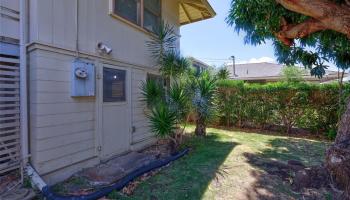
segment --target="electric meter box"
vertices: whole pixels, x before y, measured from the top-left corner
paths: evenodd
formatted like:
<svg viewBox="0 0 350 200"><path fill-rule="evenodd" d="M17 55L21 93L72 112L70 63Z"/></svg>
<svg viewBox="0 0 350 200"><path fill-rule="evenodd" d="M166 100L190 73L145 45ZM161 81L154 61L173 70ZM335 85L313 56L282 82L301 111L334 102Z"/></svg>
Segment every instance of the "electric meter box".
<svg viewBox="0 0 350 200"><path fill-rule="evenodd" d="M83 60L76 60L72 62L71 79L71 96L74 97L90 97L95 96L95 68L94 64L82 61Z"/></svg>

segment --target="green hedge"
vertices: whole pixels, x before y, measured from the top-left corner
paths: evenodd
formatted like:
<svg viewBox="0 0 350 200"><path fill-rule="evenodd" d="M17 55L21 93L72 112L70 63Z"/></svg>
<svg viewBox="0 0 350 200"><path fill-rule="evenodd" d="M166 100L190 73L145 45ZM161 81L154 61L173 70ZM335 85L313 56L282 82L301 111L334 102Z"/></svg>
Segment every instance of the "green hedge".
<svg viewBox="0 0 350 200"><path fill-rule="evenodd" d="M350 92L350 85L345 85L343 96L342 105L339 107L339 88L338 84L320 84L298 83L290 83L282 82L263 84L250 84L240 81L228 80L218 81L219 90L218 99L219 122L223 125L231 126L259 128L280 127L284 128L289 133L293 127L309 130L313 132L327 132L336 128L339 114L343 109L345 100Z"/></svg>

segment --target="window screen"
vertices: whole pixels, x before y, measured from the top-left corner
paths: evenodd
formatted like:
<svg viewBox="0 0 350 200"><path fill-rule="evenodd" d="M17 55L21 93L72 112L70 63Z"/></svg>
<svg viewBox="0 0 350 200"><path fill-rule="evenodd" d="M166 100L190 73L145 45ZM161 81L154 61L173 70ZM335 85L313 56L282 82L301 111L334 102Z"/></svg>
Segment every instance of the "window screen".
<svg viewBox="0 0 350 200"><path fill-rule="evenodd" d="M139 24L138 15L138 4L139 0L115 0L115 13L124 18L136 24Z"/></svg>
<svg viewBox="0 0 350 200"><path fill-rule="evenodd" d="M121 102L126 101L126 71L122 70L106 68L104 68L103 71L103 98L104 102Z"/></svg>
<svg viewBox="0 0 350 200"><path fill-rule="evenodd" d="M144 28L148 30L153 32L157 32L159 28L161 15L161 7L160 0L145 0L144 3Z"/></svg>

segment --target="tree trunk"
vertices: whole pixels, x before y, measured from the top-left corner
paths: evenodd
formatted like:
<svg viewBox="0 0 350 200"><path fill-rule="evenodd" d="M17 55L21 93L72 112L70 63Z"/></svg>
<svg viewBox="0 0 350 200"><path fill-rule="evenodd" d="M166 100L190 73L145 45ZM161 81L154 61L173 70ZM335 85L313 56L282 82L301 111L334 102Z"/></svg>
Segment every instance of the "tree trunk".
<svg viewBox="0 0 350 200"><path fill-rule="evenodd" d="M276 0L277 4L278 3L288 10L305 15L311 17L311 18L299 24L288 24L286 20L282 19L282 26L280 31L276 35L277 38L286 45L291 46L293 43L293 39L302 38L307 36L313 33L324 30L333 30L337 32L342 33L349 37L350 37L350 6L346 4L341 5L329 0Z"/></svg>
<svg viewBox="0 0 350 200"><path fill-rule="evenodd" d="M198 136L206 136L206 125L204 121L201 117L198 117L196 121L195 135L196 134Z"/></svg>
<svg viewBox="0 0 350 200"><path fill-rule="evenodd" d="M331 175L334 179L335 183L342 189L345 190L346 199L350 199L350 98L349 98L346 111L343 115L340 123L336 139L333 145L327 150L326 155L326 166Z"/></svg>

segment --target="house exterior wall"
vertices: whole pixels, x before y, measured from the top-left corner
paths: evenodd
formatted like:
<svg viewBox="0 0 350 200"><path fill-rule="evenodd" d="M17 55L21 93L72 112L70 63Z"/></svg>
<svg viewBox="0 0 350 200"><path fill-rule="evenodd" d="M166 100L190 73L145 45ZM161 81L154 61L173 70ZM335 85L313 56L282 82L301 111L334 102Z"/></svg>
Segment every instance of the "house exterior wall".
<svg viewBox="0 0 350 200"><path fill-rule="evenodd" d="M5 9L1 9L0 14L1 12L0 21L0 36L17 40L19 40L19 0L0 0L0 6L4 8Z"/></svg>
<svg viewBox="0 0 350 200"><path fill-rule="evenodd" d="M66 179L72 174L80 169L94 165L100 162L98 146L102 145L100 139L101 133L98 121L98 110L99 106L97 97L84 97L74 98L70 97L71 79L71 66L77 55L75 46L77 38L75 18L76 18L76 0L30 0L30 44L28 48L29 59L30 111L30 144L31 162L35 168L46 180L50 184ZM148 53L145 44L151 35L109 15L110 0L83 0L78 3L78 42L80 59L94 63L96 67L102 67L103 63L130 69L131 75L131 108L133 129L130 150L137 150L155 142L155 138L148 129L147 121L144 114L144 106L140 99L140 87L141 81L146 80L147 73L154 73L158 71ZM162 0L162 18L174 27L179 33L178 14L178 2L173 0ZM110 56L102 56L95 52L97 42L103 42L114 50Z"/></svg>

